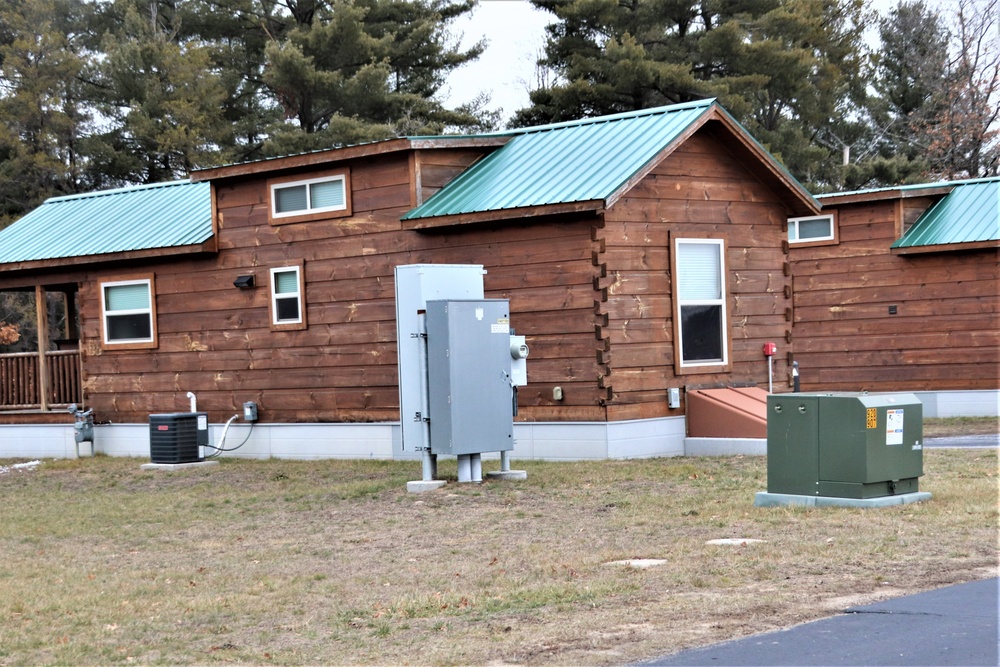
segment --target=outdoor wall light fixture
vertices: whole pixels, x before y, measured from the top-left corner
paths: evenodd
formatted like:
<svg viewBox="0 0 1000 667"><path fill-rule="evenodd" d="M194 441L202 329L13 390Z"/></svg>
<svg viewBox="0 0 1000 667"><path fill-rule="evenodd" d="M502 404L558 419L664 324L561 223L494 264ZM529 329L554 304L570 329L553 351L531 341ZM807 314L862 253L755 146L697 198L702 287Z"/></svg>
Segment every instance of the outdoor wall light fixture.
<svg viewBox="0 0 1000 667"><path fill-rule="evenodd" d="M255 285L254 275L243 275L238 277L233 281L234 286L240 289L249 289L254 287Z"/></svg>

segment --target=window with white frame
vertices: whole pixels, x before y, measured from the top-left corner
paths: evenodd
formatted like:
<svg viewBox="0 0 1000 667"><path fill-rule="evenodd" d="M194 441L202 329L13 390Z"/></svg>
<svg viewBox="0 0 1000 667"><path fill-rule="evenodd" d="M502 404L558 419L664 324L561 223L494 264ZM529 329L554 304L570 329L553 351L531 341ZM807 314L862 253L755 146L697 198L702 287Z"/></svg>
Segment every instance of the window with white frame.
<svg viewBox="0 0 1000 667"><path fill-rule="evenodd" d="M274 219L308 214L341 211L347 209L346 179L344 175L287 182L271 183L271 214Z"/></svg>
<svg viewBox="0 0 1000 667"><path fill-rule="evenodd" d="M272 326L279 328L304 328L305 322L303 297L302 266L290 266L270 269L271 303L271 318Z"/></svg>
<svg viewBox="0 0 1000 667"><path fill-rule="evenodd" d="M821 241L835 241L834 215L822 215L809 217L793 218L788 219L788 239L790 243L801 243Z"/></svg>
<svg viewBox="0 0 1000 667"><path fill-rule="evenodd" d="M674 239L674 281L676 345L680 368L711 366L725 367L728 363L725 248L723 239Z"/></svg>
<svg viewBox="0 0 1000 667"><path fill-rule="evenodd" d="M155 318L152 277L142 279L126 280L101 283L104 343L111 345L125 345L134 344L145 346L155 343Z"/></svg>

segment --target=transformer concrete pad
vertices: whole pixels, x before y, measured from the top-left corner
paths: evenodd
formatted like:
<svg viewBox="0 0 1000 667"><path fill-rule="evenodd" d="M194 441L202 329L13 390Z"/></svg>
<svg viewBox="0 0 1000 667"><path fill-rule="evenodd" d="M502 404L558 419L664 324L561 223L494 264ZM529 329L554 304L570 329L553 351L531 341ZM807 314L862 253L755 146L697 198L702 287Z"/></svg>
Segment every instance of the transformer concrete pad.
<svg viewBox="0 0 1000 667"><path fill-rule="evenodd" d="M914 503L929 500L933 495L928 492L916 492L866 499L858 499L821 496L813 496L763 492L759 492L755 494L754 507L769 507L792 506L874 508Z"/></svg>

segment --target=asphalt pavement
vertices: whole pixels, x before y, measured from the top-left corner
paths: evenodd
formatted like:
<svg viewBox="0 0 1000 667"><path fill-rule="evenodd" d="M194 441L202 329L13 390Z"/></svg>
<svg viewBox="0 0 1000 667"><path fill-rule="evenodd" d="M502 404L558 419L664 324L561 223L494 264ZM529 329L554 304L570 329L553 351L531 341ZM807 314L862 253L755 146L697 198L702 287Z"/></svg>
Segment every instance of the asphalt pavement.
<svg viewBox="0 0 1000 667"><path fill-rule="evenodd" d="M847 609L840 615L786 629L683 652L639 664L644 667L691 666L769 667L790 666L929 666L996 667L1000 662L998 651L998 577L947 587L872 604Z"/></svg>
<svg viewBox="0 0 1000 667"><path fill-rule="evenodd" d="M1000 433L993 434L962 436L955 436L933 437L924 439L924 446L927 448L995 448L1000 447Z"/></svg>

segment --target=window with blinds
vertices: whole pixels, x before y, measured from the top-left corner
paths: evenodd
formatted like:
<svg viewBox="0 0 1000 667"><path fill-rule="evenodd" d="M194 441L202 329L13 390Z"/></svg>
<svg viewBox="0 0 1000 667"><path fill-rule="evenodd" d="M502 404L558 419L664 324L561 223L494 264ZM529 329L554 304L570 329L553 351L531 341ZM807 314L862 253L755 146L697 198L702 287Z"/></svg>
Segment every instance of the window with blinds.
<svg viewBox="0 0 1000 667"><path fill-rule="evenodd" d="M115 345L142 344L155 343L154 317L152 283L151 279L145 279L109 282L101 283L103 338L104 344Z"/></svg>
<svg viewBox="0 0 1000 667"><path fill-rule="evenodd" d="M272 328L291 328L296 329L305 327L303 295L302 267L298 266L271 268L270 274L271 300L270 304Z"/></svg>
<svg viewBox="0 0 1000 667"><path fill-rule="evenodd" d="M271 215L274 219L318 213L342 211L347 209L347 196L346 179L344 175L337 176L271 184Z"/></svg>
<svg viewBox="0 0 1000 667"><path fill-rule="evenodd" d="M674 239L675 324L681 368L697 366L724 366L728 364L728 352L726 302L724 241L720 239Z"/></svg>

